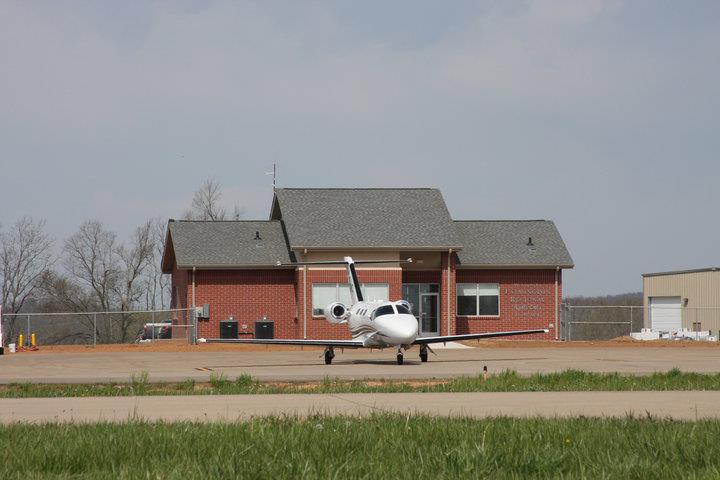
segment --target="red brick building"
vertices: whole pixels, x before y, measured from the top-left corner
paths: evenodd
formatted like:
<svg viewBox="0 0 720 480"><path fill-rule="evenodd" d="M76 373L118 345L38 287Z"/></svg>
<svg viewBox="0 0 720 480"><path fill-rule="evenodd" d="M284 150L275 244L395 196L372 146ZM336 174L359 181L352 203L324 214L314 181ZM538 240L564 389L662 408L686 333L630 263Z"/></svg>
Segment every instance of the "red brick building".
<svg viewBox="0 0 720 480"><path fill-rule="evenodd" d="M409 300L419 321L420 335L444 335L521 329L550 328L550 333L536 337L557 338L562 290L562 269L573 268L573 262L553 222L544 220L476 221L452 221L440 191L433 189L276 189L269 220L216 222L169 221L162 271L172 274L173 308L206 307L207 314L197 318L197 338L220 338L220 321L236 320L240 338L253 338L256 320L273 321L275 338L340 339L351 338L346 326L328 324L321 310L334 300L349 303L350 293L344 268L323 266L292 266L295 261L337 260L348 254L358 260L398 260L397 265L361 265L357 271L367 300ZM399 263L405 258L413 258L413 263Z"/></svg>

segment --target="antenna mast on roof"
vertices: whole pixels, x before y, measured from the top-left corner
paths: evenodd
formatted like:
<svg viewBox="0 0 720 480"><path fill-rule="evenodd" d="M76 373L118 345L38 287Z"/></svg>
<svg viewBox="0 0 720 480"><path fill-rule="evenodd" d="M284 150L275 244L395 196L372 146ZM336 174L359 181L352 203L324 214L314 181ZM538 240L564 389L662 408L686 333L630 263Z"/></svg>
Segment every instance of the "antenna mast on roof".
<svg viewBox="0 0 720 480"><path fill-rule="evenodd" d="M276 165L274 162L273 166L273 170L272 172L268 172L264 173L267 175L271 175L272 173L273 179L272 185L273 191L274 194L276 190Z"/></svg>

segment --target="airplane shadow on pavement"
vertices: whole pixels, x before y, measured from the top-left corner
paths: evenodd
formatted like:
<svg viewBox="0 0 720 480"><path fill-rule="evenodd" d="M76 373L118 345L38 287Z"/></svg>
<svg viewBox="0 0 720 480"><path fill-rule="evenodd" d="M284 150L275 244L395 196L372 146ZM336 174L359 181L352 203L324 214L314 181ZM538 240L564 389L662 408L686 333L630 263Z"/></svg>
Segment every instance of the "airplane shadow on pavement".
<svg viewBox="0 0 720 480"><path fill-rule="evenodd" d="M290 367L313 366L326 366L321 362L311 362L306 363L259 364L225 365L211 365L203 366L203 368L213 369L230 368L251 368L274 367ZM496 358L474 359L470 360L464 359L432 359L427 363L477 363L501 361L503 362L514 361L548 360L547 358L541 357L528 357L524 358ZM352 360L344 360L336 358L333 363L329 368L339 365L396 365L396 360L392 358L380 360L362 360L358 359ZM405 355L405 364L410 365L421 364L421 362L410 359Z"/></svg>

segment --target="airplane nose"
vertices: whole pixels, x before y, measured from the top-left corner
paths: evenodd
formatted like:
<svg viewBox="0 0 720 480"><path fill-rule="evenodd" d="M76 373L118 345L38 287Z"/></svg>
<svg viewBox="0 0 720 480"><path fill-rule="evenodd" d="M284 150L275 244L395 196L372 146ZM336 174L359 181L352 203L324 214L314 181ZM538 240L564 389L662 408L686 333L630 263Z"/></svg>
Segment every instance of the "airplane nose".
<svg viewBox="0 0 720 480"><path fill-rule="evenodd" d="M398 315L394 326L395 328L397 338L403 343L409 343L415 340L418 330L418 323L414 316L410 315Z"/></svg>
<svg viewBox="0 0 720 480"><path fill-rule="evenodd" d="M405 337L414 341L417 335L418 331L418 324L417 320L414 316L410 315L404 315L403 321L403 325Z"/></svg>
<svg viewBox="0 0 720 480"><path fill-rule="evenodd" d="M389 315L381 317L378 322L387 339L392 343L401 344L407 344L411 343L416 339L418 330L418 324L416 318L411 315L400 314L396 315Z"/></svg>

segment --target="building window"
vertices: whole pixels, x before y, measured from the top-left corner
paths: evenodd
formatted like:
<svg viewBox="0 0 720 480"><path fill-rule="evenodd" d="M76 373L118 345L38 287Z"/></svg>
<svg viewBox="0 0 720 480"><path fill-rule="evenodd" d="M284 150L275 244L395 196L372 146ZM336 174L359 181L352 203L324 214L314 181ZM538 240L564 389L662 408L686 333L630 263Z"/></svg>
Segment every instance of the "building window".
<svg viewBox="0 0 720 480"><path fill-rule="evenodd" d="M351 305L350 285L346 283L314 283L312 286L312 312L314 316L323 316L325 307L334 302L340 302L347 306ZM363 298L367 301L387 301L389 298L389 285L385 283L368 283L360 285Z"/></svg>
<svg viewBox="0 0 720 480"><path fill-rule="evenodd" d="M456 285L457 299L457 315L462 316L499 316L499 284L493 283L487 283L473 284L461 283Z"/></svg>
<svg viewBox="0 0 720 480"><path fill-rule="evenodd" d="M389 301L389 285L384 283L368 283L366 284L361 284L361 291L363 295L365 301Z"/></svg>

